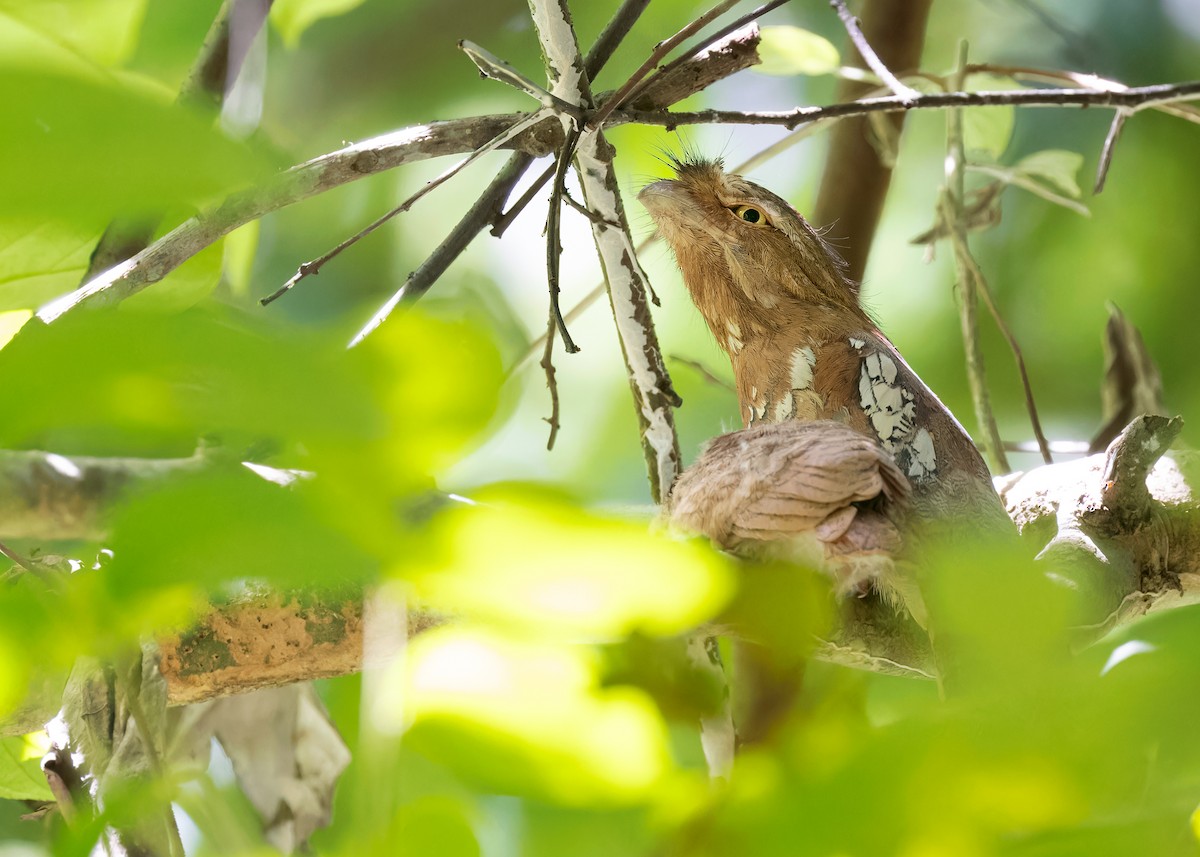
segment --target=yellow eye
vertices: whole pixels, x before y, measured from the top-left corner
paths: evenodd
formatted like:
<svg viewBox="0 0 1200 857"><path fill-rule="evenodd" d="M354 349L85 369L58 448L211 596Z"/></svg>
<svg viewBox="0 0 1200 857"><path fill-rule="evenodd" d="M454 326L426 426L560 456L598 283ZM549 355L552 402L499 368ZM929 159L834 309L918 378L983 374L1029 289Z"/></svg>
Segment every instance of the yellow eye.
<svg viewBox="0 0 1200 857"><path fill-rule="evenodd" d="M738 218L750 224L761 226L769 225L768 219L765 213L760 208L750 205L735 206L730 209Z"/></svg>

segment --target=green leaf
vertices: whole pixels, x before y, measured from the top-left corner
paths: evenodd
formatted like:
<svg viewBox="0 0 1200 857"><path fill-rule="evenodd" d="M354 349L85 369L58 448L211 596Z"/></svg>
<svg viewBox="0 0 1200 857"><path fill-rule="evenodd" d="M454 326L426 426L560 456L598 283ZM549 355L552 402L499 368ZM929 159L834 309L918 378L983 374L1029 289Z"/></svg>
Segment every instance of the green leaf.
<svg viewBox="0 0 1200 857"><path fill-rule="evenodd" d="M304 31L318 20L343 14L357 8L364 0L276 0L271 9L270 20L289 47L295 47Z"/></svg>
<svg viewBox="0 0 1200 857"><path fill-rule="evenodd" d="M1015 121L1015 108L1010 105L964 108L963 113L963 125L964 147L968 156L975 160L984 160L994 162L1000 158L1010 142ZM990 91L1020 89L1018 85L1009 78L983 74L971 76L970 91Z"/></svg>
<svg viewBox="0 0 1200 857"><path fill-rule="evenodd" d="M0 738L0 798L12 800L52 801L54 798L41 771L39 759L40 755L28 736Z"/></svg>
<svg viewBox="0 0 1200 857"><path fill-rule="evenodd" d="M260 221L254 220L230 233L225 239L224 266L224 274L232 294L239 296L247 296L251 290L251 278L259 242Z"/></svg>
<svg viewBox="0 0 1200 857"><path fill-rule="evenodd" d="M129 438L172 437L191 446L199 436L219 432L227 442L260 437L316 443L360 443L379 432L384 418L375 407L365 357L346 357L341 343L269 328L264 319L239 317L229 313L193 311L170 317L124 312L85 313L61 319L52 326L30 322L0 354L0 385L23 402L22 408L9 410L0 426L0 444L20 446L36 438L54 447L56 435L89 429Z"/></svg>
<svg viewBox="0 0 1200 857"><path fill-rule="evenodd" d="M0 14L7 15L67 46L99 64L106 66L116 66L126 62L136 46L148 0L42 0L0 0Z"/></svg>
<svg viewBox="0 0 1200 857"><path fill-rule="evenodd" d="M35 309L51 299L68 292L78 286L103 228L85 223L74 224L40 218L0 217L0 310Z"/></svg>
<svg viewBox="0 0 1200 857"><path fill-rule="evenodd" d="M110 79L101 81L19 68L0 75L0 103L5 104L5 132L0 137L0 179L6 211L25 221L41 218L94 225L118 214L170 209L183 204L196 205L260 178L270 164L248 147L225 138L205 118L148 93L145 87Z"/></svg>
<svg viewBox="0 0 1200 857"><path fill-rule="evenodd" d="M833 74L841 67L841 59L837 48L826 39L810 31L790 25L786 26L766 26L761 28L761 39L759 47L760 64L752 68L759 73L777 76Z"/></svg>
<svg viewBox="0 0 1200 857"><path fill-rule="evenodd" d="M1038 151L1023 158L1015 166L1015 170L1020 173L1043 180L1073 199L1081 198L1081 190L1077 181L1077 175L1083 164L1084 159L1082 154L1073 151L1052 149Z"/></svg>
<svg viewBox="0 0 1200 857"><path fill-rule="evenodd" d="M494 792L523 794L570 805L618 805L651 800L672 769L665 724L646 695L631 688L599 688L594 659L583 648L520 642L466 629L440 629L423 634L410 645L406 681L385 682L384 694L394 694L395 718L408 713L413 722L404 740L414 748L451 767L461 776Z"/></svg>
<svg viewBox="0 0 1200 857"><path fill-rule="evenodd" d="M650 534L645 523L606 519L585 514L562 501L480 495L480 506L463 508L438 520L440 540L448 546L443 562L417 574L417 590L436 607L491 620L526 632L572 639L622 636L635 630L654 635L676 635L712 617L729 597L732 583L717 554L703 546Z"/></svg>
<svg viewBox="0 0 1200 857"><path fill-rule="evenodd" d="M115 558L105 572L108 585L120 601L123 596L181 585L213 590L228 582L249 579L291 586L333 580L340 582L361 580L372 566L347 537L328 524L302 484L289 489L266 481L238 463L176 478L127 502L113 517L111 544Z"/></svg>

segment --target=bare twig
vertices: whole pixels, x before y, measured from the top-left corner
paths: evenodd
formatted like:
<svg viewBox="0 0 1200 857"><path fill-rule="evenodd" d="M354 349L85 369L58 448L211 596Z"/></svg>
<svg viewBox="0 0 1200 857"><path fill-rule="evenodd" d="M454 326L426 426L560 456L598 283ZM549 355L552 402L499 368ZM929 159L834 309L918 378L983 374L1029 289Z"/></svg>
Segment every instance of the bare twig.
<svg viewBox="0 0 1200 857"><path fill-rule="evenodd" d="M869 67L889 89L898 98L905 104L911 104L920 93L899 81L873 50L854 16L849 11L844 0L830 0L830 4L837 13L843 24L851 41Z"/></svg>
<svg viewBox="0 0 1200 857"><path fill-rule="evenodd" d="M1119 108L1115 113L1103 146L1097 169L1096 177L1093 190L1093 194L1097 195L1102 192L1117 142L1124 127L1126 121L1133 112L1129 109Z"/></svg>
<svg viewBox="0 0 1200 857"><path fill-rule="evenodd" d="M543 173L536 178L521 196L509 208L494 219L490 233L495 237L501 237L516 218L532 201L556 173L558 166L557 158Z"/></svg>
<svg viewBox="0 0 1200 857"><path fill-rule="evenodd" d="M520 211L553 174L556 166L553 162L521 199L502 215L501 210L510 193L535 158L531 155L519 151L514 155L450 233L427 259L407 279L405 283L372 317L351 341L350 346L355 346L381 324L400 302L419 299L478 234L491 222L493 235L499 237ZM598 73L645 8L650 0L625 0L608 24L585 59L585 67L590 77Z"/></svg>
<svg viewBox="0 0 1200 857"><path fill-rule="evenodd" d="M984 447L994 466L1002 473L1010 472L988 396L977 314L978 297L969 264L963 251L967 246L963 207L965 162L961 112L958 108L947 111L947 139L946 180L941 199L942 217L954 238L956 266L960 288L960 320L966 356L966 367L978 424L985 437ZM959 46L957 69L952 87L962 89L968 46L963 40Z"/></svg>
<svg viewBox="0 0 1200 857"><path fill-rule="evenodd" d="M734 385L728 381L717 376L699 361L670 354L667 360L687 367L698 373L710 384L731 393L737 393Z"/></svg>
<svg viewBox="0 0 1200 857"><path fill-rule="evenodd" d="M505 83L533 97L545 107L570 116L578 122L583 120L583 112L578 106L567 103L528 78L506 62L480 46L468 40L460 40L458 46L472 61L480 71L481 76Z"/></svg>
<svg viewBox="0 0 1200 857"><path fill-rule="evenodd" d="M1043 83L1055 83L1066 82L1085 89L1098 89L1116 91L1126 91L1130 88L1124 84L1092 74L1032 67L985 64L969 64L968 75L981 73L1013 77L1013 80ZM1153 104L1153 109L1200 125L1200 109L1191 105L1176 103Z"/></svg>
<svg viewBox="0 0 1200 857"><path fill-rule="evenodd" d="M1131 108L1136 111L1184 101L1200 99L1200 80L1181 83L1134 87L1119 91L1096 89L1029 89L1025 90L921 93L908 104L894 96L868 99L824 106L804 107L778 112L755 112L710 110L685 112L624 110L614 118L638 123L664 126L668 129L695 124L767 124L793 128L801 124L828 118L922 109L936 109L1007 105L1020 106L1102 106Z"/></svg>
<svg viewBox="0 0 1200 857"><path fill-rule="evenodd" d="M373 314L371 318L354 336L348 347L356 346L382 323L401 302L414 301L423 295L465 249L474 237L499 215L499 210L507 196L533 160L532 156L522 153L515 153L459 222L423 263L408 276L404 284Z"/></svg>
<svg viewBox="0 0 1200 857"><path fill-rule="evenodd" d="M264 306L269 304L290 290L305 277L317 275L323 266L346 249L373 232L399 214L405 212L415 203L485 154L495 149L530 126L538 123L551 112L550 108L544 108L528 116L521 122L514 125L429 182L399 205L383 215L318 258L302 264L294 275L277 290L259 301Z"/></svg>
<svg viewBox="0 0 1200 857"><path fill-rule="evenodd" d="M620 228L592 223L593 238L604 270L615 322L634 397L651 496L656 503L666 498L681 465L672 409L680 404L662 358L647 299L646 277L630 247L629 229L613 165L613 149L599 129L582 132L576 152L578 176L586 204ZM593 98L565 0L530 0L530 8L555 95L581 105L592 105Z"/></svg>
<svg viewBox="0 0 1200 857"><path fill-rule="evenodd" d="M729 36L742 30L766 14L789 1L787 0L770 0L689 48L674 60L660 68L655 74L645 79L622 97L622 104L617 104L614 97L606 100L601 109L607 108L610 103L616 108L641 102L646 92L664 80L670 79L683 65L702 55L707 50Z"/></svg>
<svg viewBox="0 0 1200 857"><path fill-rule="evenodd" d="M738 0L723 0L669 38L657 44L650 56L630 77L589 119L587 126L589 131L597 129L614 110L629 98L660 61L685 40L734 6Z"/></svg>
<svg viewBox="0 0 1200 857"><path fill-rule="evenodd" d="M579 129L575 128L569 134L557 161L551 193L546 225L547 251L547 272L550 300L550 314L563 338L564 349L568 353L576 353L580 350L571 337L560 309L560 266L562 249L560 228L561 218L561 199L565 189L565 177L581 135Z"/></svg>
<svg viewBox="0 0 1200 857"><path fill-rule="evenodd" d="M1046 464L1053 464L1051 450L1042 428L1023 355L1015 336L1000 312L986 278L970 250L969 245L960 242L965 236L965 230L951 229L950 236L954 242L956 255L961 254L961 259L969 270L973 288L977 289L1001 333L1007 342L1014 357L1022 385L1027 409L1038 450Z"/></svg>
<svg viewBox="0 0 1200 857"><path fill-rule="evenodd" d="M34 565L27 559L12 549L4 542L0 541L0 555L2 555L24 570L30 572L36 571Z"/></svg>
<svg viewBox="0 0 1200 857"><path fill-rule="evenodd" d="M560 404L556 376L556 370L553 363L553 347L555 335L560 320L552 308L549 318L544 339L545 343L542 359L540 364L544 371L551 402L551 415L546 420L550 427L550 431L547 441L547 451L553 450L559 428Z"/></svg>

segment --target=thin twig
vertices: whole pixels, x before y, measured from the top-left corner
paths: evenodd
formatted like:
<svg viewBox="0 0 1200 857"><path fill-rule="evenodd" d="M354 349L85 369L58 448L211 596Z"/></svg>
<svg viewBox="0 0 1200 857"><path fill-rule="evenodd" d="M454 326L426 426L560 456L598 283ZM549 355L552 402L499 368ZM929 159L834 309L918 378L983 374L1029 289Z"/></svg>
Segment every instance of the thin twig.
<svg viewBox="0 0 1200 857"><path fill-rule="evenodd" d="M411 302L422 296L445 271L453 261L459 257L473 238L498 216L500 208L534 158L519 152L512 155L490 184L446 237L415 271L410 274L404 283L354 336L348 347L354 347L383 323L400 302Z"/></svg>
<svg viewBox="0 0 1200 857"><path fill-rule="evenodd" d="M1104 187L1116 144L1124 127L1126 121L1132 113L1129 109L1119 108L1115 113L1103 146L1097 169L1093 192L1094 196L1100 194Z"/></svg>
<svg viewBox="0 0 1200 857"><path fill-rule="evenodd" d="M15 551L2 541L0 541L0 554L28 572L35 572L35 567L32 562Z"/></svg>
<svg viewBox="0 0 1200 857"><path fill-rule="evenodd" d="M480 71L481 76L507 84L533 97L545 107L550 108L570 116L578 122L584 118L582 109L559 98L521 73L508 63L470 40L459 40L458 46L472 61Z"/></svg>
<svg viewBox="0 0 1200 857"><path fill-rule="evenodd" d="M549 317L544 338L545 342L542 359L540 364L544 371L551 402L551 416L545 419L550 427L550 431L547 442L547 450L552 452L559 428L560 404L556 379L556 370L554 366L552 357L554 340L559 320L552 309Z"/></svg>
<svg viewBox="0 0 1200 857"><path fill-rule="evenodd" d="M1080 88L1119 91L1127 91L1130 87L1119 82L1092 74L1032 67L986 64L970 64L967 71L968 76L981 73L1011 77L1015 80L1045 83L1069 82ZM1200 108L1185 104L1166 103L1154 105L1153 109L1181 118L1200 125Z"/></svg>
<svg viewBox="0 0 1200 857"><path fill-rule="evenodd" d="M776 143L768 147L731 169L732 173L742 173L760 165L770 158L775 156L820 129L823 125L816 123L794 131ZM571 324L605 294L605 285L602 281L576 303L565 315L565 321ZM513 375L532 358L544 344L544 335L529 343L526 348L508 371L509 376ZM656 232L649 235L634 247L634 255L639 256L660 238Z"/></svg>
<svg viewBox="0 0 1200 857"><path fill-rule="evenodd" d="M844 0L830 0L830 4L837 13L843 24L851 41L869 67L897 98L907 105L912 104L921 93L898 80L869 44L856 19L849 11Z"/></svg>
<svg viewBox="0 0 1200 857"><path fill-rule="evenodd" d="M589 80L594 80L649 4L650 0L625 0L597 38L585 58L584 64Z"/></svg>
<svg viewBox="0 0 1200 857"><path fill-rule="evenodd" d="M530 186L508 209L496 217L491 228L491 234L495 237L500 238L518 215L524 210L537 194L554 175L558 167L557 158Z"/></svg>
<svg viewBox="0 0 1200 857"><path fill-rule="evenodd" d="M1200 99L1200 80L1181 83L1134 87L1119 91L1096 89L1029 89L1025 90L922 93L908 103L894 96L867 99L824 106L802 107L790 111L757 112L711 110L683 112L623 110L613 118L638 123L663 126L670 130L680 126L696 124L754 124L777 125L792 128L805 123L827 118L909 110L1011 105L1016 106L1094 106L1127 107L1136 111L1184 101Z"/></svg>
<svg viewBox="0 0 1200 857"><path fill-rule="evenodd" d="M562 194L561 200L581 215L594 224L600 224L615 228L619 228L619 226L601 216L600 214L592 210L582 203L578 203L564 186Z"/></svg>
<svg viewBox="0 0 1200 857"><path fill-rule="evenodd" d="M687 25L671 37L659 43L652 52L650 56L630 77L591 117L587 125L589 130L597 129L607 116L629 97L643 80L656 66L660 60L664 58L676 47L736 4L739 0L722 0L718 4Z"/></svg>
<svg viewBox="0 0 1200 857"><path fill-rule="evenodd" d="M512 190L535 158L529 154L517 151L454 228L434 251L407 279L405 283L372 317L351 341L350 347L354 347L381 324L400 302L415 300L425 293L478 234L491 222L493 234L499 237L532 197L554 173L556 166L553 162L526 194L507 213L501 214L504 204ZM585 59L585 68L590 77L600 71L650 0L626 0L611 19Z"/></svg>
<svg viewBox="0 0 1200 857"><path fill-rule="evenodd" d="M389 211L360 231L340 243L325 254L300 266L295 274L276 291L259 301L266 306L289 291L304 278L318 274L323 266L346 249L373 232L396 216L406 211L420 199L484 155L516 136L526 128L542 120L552 113L551 109L543 108L515 124L428 183L398 206Z"/></svg>
<svg viewBox="0 0 1200 857"><path fill-rule="evenodd" d="M947 136L946 181L942 195L941 215L954 239L956 267L958 273L960 300L960 319L966 358L966 367L978 424L985 437L985 450L998 470L1004 474L1010 471L993 414L987 388L977 314L978 295L965 256L966 241L963 206L965 161L961 109L951 109L946 114ZM952 85L956 89L962 89L967 53L967 43L962 40L959 44L957 68Z"/></svg>
<svg viewBox="0 0 1200 857"><path fill-rule="evenodd" d="M644 79L640 84L632 88L622 99L623 104L631 104L658 82L668 77L684 64L691 61L713 45L789 1L790 0L772 0L746 14L685 50L679 57L662 67L653 75ZM612 102L614 109L622 106L609 97L601 108L605 108Z"/></svg>
<svg viewBox="0 0 1200 857"><path fill-rule="evenodd" d="M675 363L686 366L699 374L709 383L717 387L732 393L737 393L734 385L728 381L717 376L699 361L674 355L669 355L668 360Z"/></svg>
<svg viewBox="0 0 1200 857"><path fill-rule="evenodd" d="M955 250L969 270L973 287L977 289L1001 333L1007 341L1016 363L1024 393L1026 405L1037 446L1046 465L1053 463L1050 446L1043 431L1022 352L1014 335L1000 312L988 282L967 244L959 242L964 234L958 230L951 230L950 234L955 243Z"/></svg>
<svg viewBox="0 0 1200 857"><path fill-rule="evenodd" d="M551 317L555 322L562 336L564 348L567 353L576 353L580 350L571 337L562 314L560 304L560 266L562 249L560 228L562 196L565 190L565 177L581 135L580 129L576 126L569 133L558 158L552 186L546 225L547 251L547 275L549 288Z"/></svg>

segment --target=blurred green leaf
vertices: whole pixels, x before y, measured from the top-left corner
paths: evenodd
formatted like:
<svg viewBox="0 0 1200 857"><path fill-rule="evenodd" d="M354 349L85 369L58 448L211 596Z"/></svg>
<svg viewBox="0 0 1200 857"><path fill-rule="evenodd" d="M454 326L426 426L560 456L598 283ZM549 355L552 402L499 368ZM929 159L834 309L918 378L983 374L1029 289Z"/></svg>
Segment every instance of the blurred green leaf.
<svg viewBox="0 0 1200 857"><path fill-rule="evenodd" d="M0 14L9 15L54 40L68 46L101 65L110 66L120 65L130 56L137 41L148 0L0 0Z"/></svg>
<svg viewBox="0 0 1200 857"><path fill-rule="evenodd" d="M270 20L289 47L296 47L303 32L320 19L344 14L362 5L363 0L276 0L271 9Z"/></svg>
<svg viewBox="0 0 1200 857"><path fill-rule="evenodd" d="M110 587L120 597L123 593L191 585L207 591L236 580L264 580L278 585L297 586L327 581L346 582L363 579L373 566L347 537L326 524L316 508L306 500L303 484L287 489L262 479L238 464L226 469L211 468L186 478L180 478L131 499L115 515L110 543L116 557L106 575Z"/></svg>
<svg viewBox="0 0 1200 857"><path fill-rule="evenodd" d="M224 240L224 256L223 263L225 277L232 294L242 298L251 293L253 267L258 248L260 232L260 221L255 220L231 232Z"/></svg>
<svg viewBox="0 0 1200 857"><path fill-rule="evenodd" d="M440 629L422 634L410 645L404 701L407 707L395 714L411 717L412 724L405 739L413 747L450 766L470 782L492 791L527 795L570 805L615 805L649 800L671 770L666 729L654 706L642 693L628 688L599 689L594 660L582 648L516 641L478 631Z"/></svg>
<svg viewBox="0 0 1200 857"><path fill-rule="evenodd" d="M98 217L200 203L265 176L271 163L263 156L222 136L201 116L146 93L145 89L109 79L104 81L27 69L0 69L0 99L6 106L6 130L0 138L0 180L9 212L19 212L22 220L42 218L94 226Z"/></svg>
<svg viewBox="0 0 1200 857"><path fill-rule="evenodd" d="M760 28L761 38L758 51L761 63L751 68L762 74L778 76L833 74L841 67L841 59L838 50L831 42L811 31L789 25L785 26L765 26Z"/></svg>
<svg viewBox="0 0 1200 857"><path fill-rule="evenodd" d="M49 788L40 767L40 758L41 754L31 740L31 736L0 738L0 798L16 800L53 801L54 797Z"/></svg>
<svg viewBox="0 0 1200 857"><path fill-rule="evenodd" d="M606 519L584 513L562 502L483 495L480 504L442 516L438 538L448 546L443 565L418 572L414 579L419 593L435 606L497 621L530 632L577 639L609 638L636 630L655 635L677 634L711 617L729 597L732 585L719 557L706 547L650 534L645 523Z"/></svg>
<svg viewBox="0 0 1200 857"><path fill-rule="evenodd" d="M398 814L389 840L376 853L393 856L397 843L403 843L404 851L414 854L435 854L447 857L480 857L480 847L462 802L443 797L426 797L403 806Z"/></svg>
<svg viewBox="0 0 1200 857"><path fill-rule="evenodd" d="M53 436L71 429L98 428L148 437L166 434L191 445L202 435L218 432L228 441L265 436L282 440L363 439L381 435L383 418L374 407L370 388L356 359L347 359L339 343L275 329L255 320L214 312L195 311L170 317L118 312L82 313L48 326L37 322L27 325L0 354L0 381L12 395L21 395L26 406L6 413L0 424L0 442L12 446L53 441Z"/></svg>
<svg viewBox="0 0 1200 857"><path fill-rule="evenodd" d="M1083 164L1084 159L1082 154L1072 151L1055 149L1035 152L1021 159L1014 168L1018 173L1043 180L1073 199L1080 199L1081 191L1076 178Z"/></svg>
<svg viewBox="0 0 1200 857"><path fill-rule="evenodd" d="M0 217L0 310L35 309L51 299L68 292L78 286L103 228L83 223L70 223L40 218Z"/></svg>

